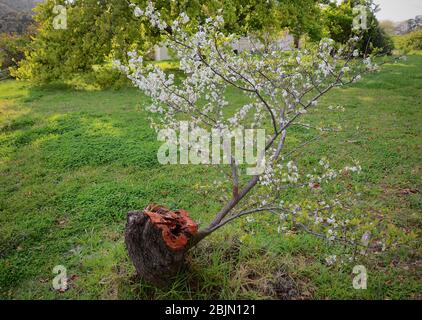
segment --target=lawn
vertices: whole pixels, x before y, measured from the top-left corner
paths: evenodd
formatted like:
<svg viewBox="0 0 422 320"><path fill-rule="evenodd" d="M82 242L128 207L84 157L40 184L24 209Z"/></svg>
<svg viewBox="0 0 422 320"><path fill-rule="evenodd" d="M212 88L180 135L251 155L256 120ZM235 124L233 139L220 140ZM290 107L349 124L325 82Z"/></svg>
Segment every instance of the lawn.
<svg viewBox="0 0 422 320"><path fill-rule="evenodd" d="M322 102L321 109L330 105L343 105L346 111L340 115L343 131L307 147L304 159L327 155L338 165L358 159L364 172L349 182L350 192L356 195L359 210L415 236L395 250L360 257L359 264L365 265L368 271L368 290L353 290L352 283L354 263L342 262L329 266L324 262L328 254L339 249L303 232L278 234L269 218L252 224L242 220L214 234L188 255L189 270L182 272L172 287L165 291L150 287L136 280L124 247L123 234L127 211L143 208L151 202L188 210L197 221L206 223L219 207L218 190L206 197L198 191L198 187L210 182L217 173L205 166L162 166L157 162L156 155L159 144L142 107L148 102L139 91L131 88L103 91L79 90L57 85L35 89L22 82L6 81L0 82L0 299L239 299L243 298L300 299L385 299L422 298L421 264L422 188L422 56L410 56L406 62L383 66L381 72L369 76L360 83L331 92ZM63 293L52 290L53 268L57 265L66 266L71 288ZM338 116L327 113L328 121L339 122ZM239 96L229 92L232 103L239 103ZM298 130L297 137L307 134Z"/></svg>

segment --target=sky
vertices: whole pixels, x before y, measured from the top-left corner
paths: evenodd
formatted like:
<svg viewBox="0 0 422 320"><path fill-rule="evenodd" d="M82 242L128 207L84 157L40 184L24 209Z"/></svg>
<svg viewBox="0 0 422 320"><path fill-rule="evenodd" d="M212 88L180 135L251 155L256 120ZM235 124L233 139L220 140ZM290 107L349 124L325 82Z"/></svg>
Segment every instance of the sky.
<svg viewBox="0 0 422 320"><path fill-rule="evenodd" d="M396 22L405 20L413 18L418 15L422 15L422 0L375 0L374 2L380 5L381 11L377 13L378 20L391 20Z"/></svg>

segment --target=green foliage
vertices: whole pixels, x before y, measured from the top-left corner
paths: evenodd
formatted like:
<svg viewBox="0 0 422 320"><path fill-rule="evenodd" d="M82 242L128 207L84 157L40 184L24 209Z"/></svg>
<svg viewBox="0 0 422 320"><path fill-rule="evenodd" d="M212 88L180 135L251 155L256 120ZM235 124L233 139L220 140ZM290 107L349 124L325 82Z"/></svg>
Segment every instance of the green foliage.
<svg viewBox="0 0 422 320"><path fill-rule="evenodd" d="M30 34L28 33L22 35L14 34L10 34L4 33L0 35L0 79L9 77L11 67L13 69L17 67L19 62L24 58L24 53L27 49L30 42Z"/></svg>
<svg viewBox="0 0 422 320"><path fill-rule="evenodd" d="M308 35L311 40L320 40L322 33L322 27L320 19L321 17L320 1L312 0L304 0L300 1L291 0L287 1L280 1L281 11L281 22L282 26L288 28L294 37L297 46L301 36Z"/></svg>
<svg viewBox="0 0 422 320"><path fill-rule="evenodd" d="M350 0L346 0L339 4L331 3L323 10L323 23L325 30L325 34L337 42L345 44L353 35L353 20L356 14L353 11L353 7L362 1ZM394 48L393 42L390 36L380 27L377 19L373 13L368 12L368 17L367 21L368 29L365 33L363 38L360 43L359 50L364 53L370 54L374 52L385 54L389 54Z"/></svg>
<svg viewBox="0 0 422 320"><path fill-rule="evenodd" d="M29 79L35 83L44 83L59 80L71 79L75 74L90 73L94 65L102 64L113 58L124 59L127 51L136 49L142 52L148 49L154 36L145 29L142 24L133 23L134 17L126 2L115 0L100 1L94 0L79 1L73 6L67 6L67 29L54 29L53 24L56 15L53 11L53 7L61 2L49 0L38 5L35 9L37 13L35 18L39 25L38 33L26 53L26 59L20 63L19 69L14 74L21 79Z"/></svg>
<svg viewBox="0 0 422 320"><path fill-rule="evenodd" d="M304 0L300 1L288 0L271 0L267 1L257 0L225 0L221 1L215 1L213 13L216 14L216 9L225 8L222 12L226 22L226 31L239 34L245 34L251 32L257 33L263 38L272 34L277 37L279 32L287 27L293 35L298 38L303 35L307 34L313 39L320 39L321 31L321 27L318 21L320 13L319 1L313 0Z"/></svg>
<svg viewBox="0 0 422 320"><path fill-rule="evenodd" d="M397 35L394 39L398 49L403 50L407 52L415 50L422 50L422 29L420 29L404 35L398 36Z"/></svg>
<svg viewBox="0 0 422 320"><path fill-rule="evenodd" d="M154 44L160 41L159 33L142 19L134 18L133 11L124 0L89 0L77 1L73 6L67 5L67 29L54 30L53 24L56 14L52 12L55 5L64 4L64 0L47 0L36 7L36 20L39 26L37 34L25 52L26 57L14 72L14 76L20 79L27 79L34 83L39 84L72 79L77 75L94 73L93 66L108 64L114 59L127 60L127 51L136 50L142 53L148 53ZM264 40L269 36L277 37L283 28L289 28L297 39L303 34L307 34L313 39L319 39L321 29L318 22L319 10L318 2L313 0L299 1L284 1L272 0L264 2L260 0L205 0L183 1L159 0L155 5L165 19L172 20L182 12L187 12L193 22L201 23L209 16L222 14L226 22L225 26L226 32L241 34L252 32ZM102 87L116 80L114 76L104 80L104 74L96 75L87 76ZM148 0L133 1L144 8Z"/></svg>

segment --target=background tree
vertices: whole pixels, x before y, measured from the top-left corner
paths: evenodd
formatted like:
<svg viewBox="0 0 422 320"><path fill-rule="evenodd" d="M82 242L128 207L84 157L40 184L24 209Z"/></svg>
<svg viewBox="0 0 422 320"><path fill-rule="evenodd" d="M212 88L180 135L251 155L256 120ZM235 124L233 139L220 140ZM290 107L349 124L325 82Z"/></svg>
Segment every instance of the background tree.
<svg viewBox="0 0 422 320"><path fill-rule="evenodd" d="M57 15L53 10L54 6L61 3L49 0L40 4L35 8L36 14L35 19L39 25L38 32L26 54L26 58L21 64L15 75L19 78L30 79L35 82L47 82L60 79L67 79L75 74L92 72L92 66L104 63L110 55L118 56L119 52L133 48L140 50L144 49L147 44L144 35L147 31L140 26L134 29L129 21L134 18L127 9L127 3L115 0L85 0L77 1L74 6L67 5L67 29L54 29L53 21ZM62 5L66 4L62 0Z"/></svg>
<svg viewBox="0 0 422 320"><path fill-rule="evenodd" d="M312 0L307 0L299 1L290 0L286 1L278 1L281 8L281 15L282 19L280 21L282 26L288 28L294 38L295 48L299 47L300 38L304 35L308 35L312 41L316 41L321 39L322 35L322 25L320 20L321 12L320 1Z"/></svg>
<svg viewBox="0 0 422 320"><path fill-rule="evenodd" d="M344 45L353 33L353 21L356 15L352 9L360 5L368 6L373 1L359 0L346 0L338 4L332 1L323 11L324 24L327 36ZM367 11L367 29L363 36L359 47L362 52L368 54L375 50L384 54L386 53L390 53L394 47L392 40L380 27L377 19L373 11Z"/></svg>
<svg viewBox="0 0 422 320"><path fill-rule="evenodd" d="M125 52L132 50L146 53L162 39L155 29L144 23L135 26L133 22L134 17L128 6L128 2L119 0L80 0L71 5L66 5L64 0L57 1L47 0L37 6L35 18L39 25L38 32L26 54L26 58L14 74L18 78L29 79L37 83L68 79L77 74L91 73L94 65L102 65L116 58L125 60ZM264 42L278 37L282 29L289 28L295 37L297 44L301 35L308 34L313 40L319 40L321 28L318 23L319 7L314 0L297 1L257 0L204 0L182 1L160 0L154 2L164 18L173 18L185 11L192 21L201 24L210 16L222 15L225 22L223 29L227 32L242 35L253 34ZM53 11L53 7L60 4L67 7L67 29L54 30L53 21L56 15ZM133 3L146 6L147 0L138 0Z"/></svg>
<svg viewBox="0 0 422 320"><path fill-rule="evenodd" d="M25 57L25 50L27 50L29 43L30 45L32 32L28 29L24 34L8 33L4 33L0 34L0 79L4 79L9 77L11 71L15 70L18 66L19 62Z"/></svg>
<svg viewBox="0 0 422 320"><path fill-rule="evenodd" d="M0 0L0 79L10 78L10 68L16 68L18 64L25 56L25 51L35 33L35 28L31 10L40 0Z"/></svg>
<svg viewBox="0 0 422 320"><path fill-rule="evenodd" d="M384 21L380 21L379 24L380 28L389 36L393 36L395 34L396 24L396 23L390 20L382 20Z"/></svg>
<svg viewBox="0 0 422 320"><path fill-rule="evenodd" d="M418 30L402 35L396 36L395 39L397 46L400 50L402 50L406 52L422 50L422 30Z"/></svg>

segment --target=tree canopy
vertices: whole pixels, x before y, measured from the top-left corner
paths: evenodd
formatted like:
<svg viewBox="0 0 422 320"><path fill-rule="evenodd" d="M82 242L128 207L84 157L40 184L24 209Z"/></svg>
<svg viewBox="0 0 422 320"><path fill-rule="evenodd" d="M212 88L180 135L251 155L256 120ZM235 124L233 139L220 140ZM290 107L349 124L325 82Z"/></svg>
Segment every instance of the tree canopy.
<svg viewBox="0 0 422 320"><path fill-rule="evenodd" d="M360 4L367 5L369 1L365 0L344 0L340 5L333 2L328 4L323 11L323 24L325 29L325 33L336 42L344 44L354 32L353 27L353 21L356 16L356 12L354 12L354 8ZM383 53L389 53L393 48L393 44L390 38L379 25L379 23L374 13L367 10L367 29L360 43L360 48L362 52L369 53L375 50L379 50Z"/></svg>
<svg viewBox="0 0 422 320"><path fill-rule="evenodd" d="M63 0L47 0L36 7L35 19L38 25L38 30L25 54L26 58L20 62L19 66L12 74L18 78L26 78L38 83L69 79L75 74L90 73L95 65L103 65L114 59L125 59L127 52L134 50L146 54L156 44L160 42L160 34L144 20L135 19L130 2L145 8L149 0L122 1L118 0L80 0L71 2ZM307 35L311 41L319 40L326 35L341 43L349 39L352 32L351 27L353 18L352 1L346 1L339 5L326 1L310 0L297 1L293 0L185 0L178 1L166 0L156 0L155 6L165 20L172 20L182 12L186 12L193 23L201 24L209 17L220 15L224 17L224 30L228 33L243 35L252 33L262 40L268 37L278 37L281 31L288 29L294 37L297 47L301 37ZM62 5L67 18L66 28L56 29L53 22L58 18L58 11L53 9L58 5ZM380 28L376 26L367 34L373 43L382 38ZM373 22L377 23L376 18L372 17ZM386 43L377 43L380 47ZM329 6L323 8L322 3Z"/></svg>

